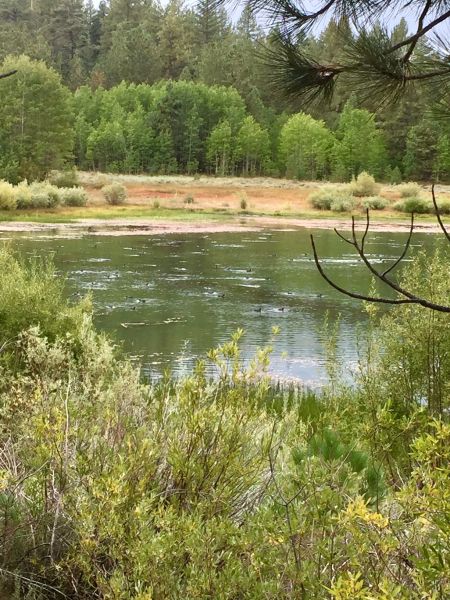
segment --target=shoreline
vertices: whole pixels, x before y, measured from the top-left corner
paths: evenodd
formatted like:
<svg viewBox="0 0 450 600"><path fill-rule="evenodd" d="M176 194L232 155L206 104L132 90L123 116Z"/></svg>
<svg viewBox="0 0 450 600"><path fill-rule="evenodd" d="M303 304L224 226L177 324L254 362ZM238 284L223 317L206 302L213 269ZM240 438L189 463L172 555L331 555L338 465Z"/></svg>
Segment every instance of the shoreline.
<svg viewBox="0 0 450 600"><path fill-rule="evenodd" d="M111 236L175 234L202 233L233 233L269 230L294 231L300 229L340 229L346 231L351 230L351 216L336 218L331 217L311 218L256 216L249 215L232 218L222 221L203 219L199 221L188 221L173 219L127 218L107 219L78 219L71 222L52 222L5 221L0 222L0 233L44 233L69 236L73 235L82 236L86 235ZM409 232L410 221L380 221L375 218L370 225L370 232L385 232L390 233ZM415 232L426 233L437 233L442 232L437 222L416 221L415 226ZM357 232L365 229L365 220L357 220L356 225Z"/></svg>

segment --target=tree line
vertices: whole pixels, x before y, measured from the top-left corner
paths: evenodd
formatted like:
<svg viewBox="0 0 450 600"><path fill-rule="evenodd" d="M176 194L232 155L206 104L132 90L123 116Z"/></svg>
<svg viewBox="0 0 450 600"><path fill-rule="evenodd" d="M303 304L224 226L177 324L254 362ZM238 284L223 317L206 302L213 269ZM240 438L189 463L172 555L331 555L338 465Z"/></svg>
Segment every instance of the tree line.
<svg viewBox="0 0 450 600"><path fill-rule="evenodd" d="M358 108L354 97L347 100L333 127L305 112L273 114L272 119L258 120L249 110L244 99L235 88L188 81L162 81L152 85L123 82L109 89L83 86L72 92L62 83L60 75L40 61L21 56L6 58L1 69L18 68L18 73L2 83L3 106L0 115L0 140L1 144L0 177L16 183L23 179L44 179L51 169L64 167L74 163L79 169L134 173L168 174L261 175L306 179L329 179L347 181L362 171L368 171L381 180L397 183L404 178L427 179L432 177L447 181L450 177L450 135L443 129L435 135L422 124L409 126L401 162L390 149L387 130L368 109Z"/></svg>
<svg viewBox="0 0 450 600"><path fill-rule="evenodd" d="M163 7L152 1L110 0L95 6L82 0L1 0L0 5L0 58L9 68L20 64L22 54L45 63L53 72L52 92L61 95L60 102L33 89L37 71L21 63L22 75L2 83L1 148L1 177L44 177L46 170L74 159L80 167L155 173L178 173L257 174L344 179L364 168L385 179L450 179L450 124L441 121L432 111L436 99L424 88L410 88L397 102L384 104L381 108L343 77L335 87L332 102L290 103L268 84L266 53L276 49L277 30L261 27L248 6L233 23L226 11L210 0L201 0L193 7L187 7L177 0L172 0ZM352 40L359 41L346 19L333 18L320 33L302 33L296 40L296 47L321 62L337 62ZM54 120L44 117L55 106L60 107L55 127L63 139L60 146L51 139ZM393 42L405 38L409 27L403 19L389 32ZM415 48L416 55L430 56L431 49L423 39ZM304 127L304 134L295 142L295 130ZM32 132L27 134L24 117L28 118ZM302 153L298 150L302 144L308 148ZM319 136L313 145L310 136Z"/></svg>

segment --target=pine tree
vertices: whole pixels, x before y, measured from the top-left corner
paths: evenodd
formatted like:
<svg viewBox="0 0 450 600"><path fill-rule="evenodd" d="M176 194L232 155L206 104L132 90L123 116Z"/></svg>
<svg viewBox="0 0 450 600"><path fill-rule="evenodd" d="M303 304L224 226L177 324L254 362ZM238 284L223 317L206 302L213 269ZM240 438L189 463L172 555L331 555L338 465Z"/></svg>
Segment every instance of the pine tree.
<svg viewBox="0 0 450 600"><path fill-rule="evenodd" d="M409 129L406 141L406 149L404 159L404 170L406 177L418 180L429 180L432 176L434 170L437 157L437 133L431 122L424 121L419 124L414 126Z"/></svg>
<svg viewBox="0 0 450 600"><path fill-rule="evenodd" d="M199 0L196 6L195 14L196 20L196 25L199 37L199 42L202 44L208 44L213 41L215 41L224 34L227 28L227 15L223 8L219 8L218 5L217 0Z"/></svg>

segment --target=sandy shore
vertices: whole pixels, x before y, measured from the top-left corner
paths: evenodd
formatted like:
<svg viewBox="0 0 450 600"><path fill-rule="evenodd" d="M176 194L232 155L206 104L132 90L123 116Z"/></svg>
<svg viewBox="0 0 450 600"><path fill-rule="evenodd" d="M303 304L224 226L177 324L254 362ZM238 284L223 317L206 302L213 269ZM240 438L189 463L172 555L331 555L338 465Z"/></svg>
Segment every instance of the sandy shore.
<svg viewBox="0 0 450 600"><path fill-rule="evenodd" d="M144 218L114 219L80 219L70 223L39 223L15 221L11 222L0 222L0 232L5 234L14 232L31 233L43 233L67 236L96 235L150 235L195 233L247 232L251 231L274 230L321 229L337 229L346 231L351 229L351 220L347 218L336 219L332 218L315 219L311 218L293 218L258 216L240 217L221 222L204 220L196 222L158 219L154 220ZM374 219L371 223L370 232L407 232L409 228L409 221L378 221ZM415 231L425 233L436 233L440 232L438 224L433 222L419 222L415 225ZM360 231L365 227L365 221L359 220L356 227Z"/></svg>

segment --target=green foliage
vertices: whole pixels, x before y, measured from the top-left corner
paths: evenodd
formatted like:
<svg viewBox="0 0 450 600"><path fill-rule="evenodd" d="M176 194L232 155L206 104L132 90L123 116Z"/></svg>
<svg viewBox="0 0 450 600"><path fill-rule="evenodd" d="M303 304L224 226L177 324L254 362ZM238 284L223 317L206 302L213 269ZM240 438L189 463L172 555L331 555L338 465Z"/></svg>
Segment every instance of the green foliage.
<svg viewBox="0 0 450 600"><path fill-rule="evenodd" d="M389 202L384 198L380 196L370 196L363 199L361 206L365 209L376 210L382 210L388 206Z"/></svg>
<svg viewBox="0 0 450 600"><path fill-rule="evenodd" d="M72 121L69 90L62 85L59 75L42 62L33 61L25 56L6 58L1 66L1 72L7 72L17 68L17 74L2 81L2 109L0 113L0 144L2 148L2 163L0 167L0 173L15 183L23 179L43 179L51 169L58 168L70 158L73 144Z"/></svg>
<svg viewBox="0 0 450 600"><path fill-rule="evenodd" d="M368 196L375 196L379 189L379 185L376 184L374 177L365 171L359 173L356 178L353 178L349 186L350 192L355 196L361 197Z"/></svg>
<svg viewBox="0 0 450 600"><path fill-rule="evenodd" d="M16 208L16 200L14 188L11 184L5 181L0 181L0 210L12 210Z"/></svg>
<svg viewBox="0 0 450 600"><path fill-rule="evenodd" d="M77 187L79 184L79 179L78 174L75 168L69 170L59 171L54 171L49 174L48 181L53 185L60 188L68 188Z"/></svg>
<svg viewBox="0 0 450 600"><path fill-rule="evenodd" d="M334 176L337 180L346 181L357 176L363 171L368 171L380 179L386 167L386 150L382 134L378 128L374 116L366 110L354 108L349 101L345 106L340 116L336 133L336 141L333 148L333 168Z"/></svg>
<svg viewBox="0 0 450 600"><path fill-rule="evenodd" d="M409 182L396 186L396 190L402 198L415 198L420 196L422 189L420 185L414 182Z"/></svg>
<svg viewBox="0 0 450 600"><path fill-rule="evenodd" d="M282 168L287 177L298 179L322 179L328 172L330 153L333 142L333 137L323 121L317 121L307 114L299 113L291 117L284 125L280 133L279 152L279 157Z"/></svg>
<svg viewBox="0 0 450 600"><path fill-rule="evenodd" d="M60 194L62 203L67 206L77 207L81 207L86 206L88 198L86 191L80 187L74 187L72 188L60 188Z"/></svg>
<svg viewBox="0 0 450 600"><path fill-rule="evenodd" d="M0 251L0 286L2 297L0 309L0 337L6 345L11 343L10 348L4 347L7 355L9 348L12 352L18 349L17 340L21 332L30 327L38 327L40 332L50 341L54 341L58 337L76 339L90 303L84 303L74 306L68 305L64 292L64 280L56 275L54 267L50 262L35 260L24 262L3 247Z"/></svg>
<svg viewBox="0 0 450 600"><path fill-rule="evenodd" d="M250 364L243 366L239 346L242 330L207 356L217 375L208 380L205 362L200 361L191 374L176 380L167 375L160 382L144 383L130 363L116 359L112 345L94 330L88 304L70 306L64 296L63 283L48 262L21 263L5 249L0 254L0 336L2 340L0 398L0 447L5 457L0 473L2 593L27 598L39 589L55 588L69 598L104 596L130 600L149 598L261 598L293 600L300 594L316 599L418 600L430 594L448 596L450 495L448 491L450 430L445 418L450 402L449 317L408 305L383 316L380 330L369 328L368 354L355 387L338 386L319 395L293 387L273 386L266 375L270 350L261 350ZM448 297L448 276L441 256L423 258L409 267L404 285L439 302Z"/></svg>
<svg viewBox="0 0 450 600"><path fill-rule="evenodd" d="M413 178L417 180L429 180L432 176L434 171L437 158L437 133L435 128L428 120L423 120L420 124L414 125L408 132L406 140L406 147L403 162L406 177Z"/></svg>
<svg viewBox="0 0 450 600"><path fill-rule="evenodd" d="M121 205L125 203L127 198L127 192L126 188L122 185L118 183L113 183L102 188L102 193L108 204L113 205Z"/></svg>
<svg viewBox="0 0 450 600"><path fill-rule="evenodd" d="M242 174L246 176L259 174L265 170L264 168L270 160L270 140L268 132L259 125L252 116L248 116L244 120L238 133L235 154L236 161L242 163Z"/></svg>
<svg viewBox="0 0 450 600"><path fill-rule="evenodd" d="M392 185L396 185L401 184L403 180L402 178L402 174L398 166L397 166L393 168L388 167L388 168L385 175L386 180Z"/></svg>
<svg viewBox="0 0 450 600"><path fill-rule="evenodd" d="M399 201L394 204L394 209L402 212L409 213L415 213L422 214L434 212L433 204L428 200L423 198L412 196Z"/></svg>
<svg viewBox="0 0 450 600"><path fill-rule="evenodd" d="M311 194L309 199L313 207L320 210L335 210L340 211L351 210L355 204L354 200L345 188L340 188L336 186L326 186ZM333 205L335 208L331 209Z"/></svg>
<svg viewBox="0 0 450 600"><path fill-rule="evenodd" d="M12 186L8 183L8 188L13 195L14 202L11 208L23 209L44 208L53 208L59 205L61 201L61 192L57 187L47 182L35 182L30 185L25 181L23 181L16 186Z"/></svg>
<svg viewBox="0 0 450 600"><path fill-rule="evenodd" d="M339 212L351 212L355 208L356 202L353 197L349 195L348 196L342 195L336 197L331 203L330 208L332 211Z"/></svg>
<svg viewBox="0 0 450 600"><path fill-rule="evenodd" d="M207 155L210 163L213 167L216 175L226 175L231 167L232 155L232 132L230 124L228 121L223 121L216 126L212 131L207 142Z"/></svg>

